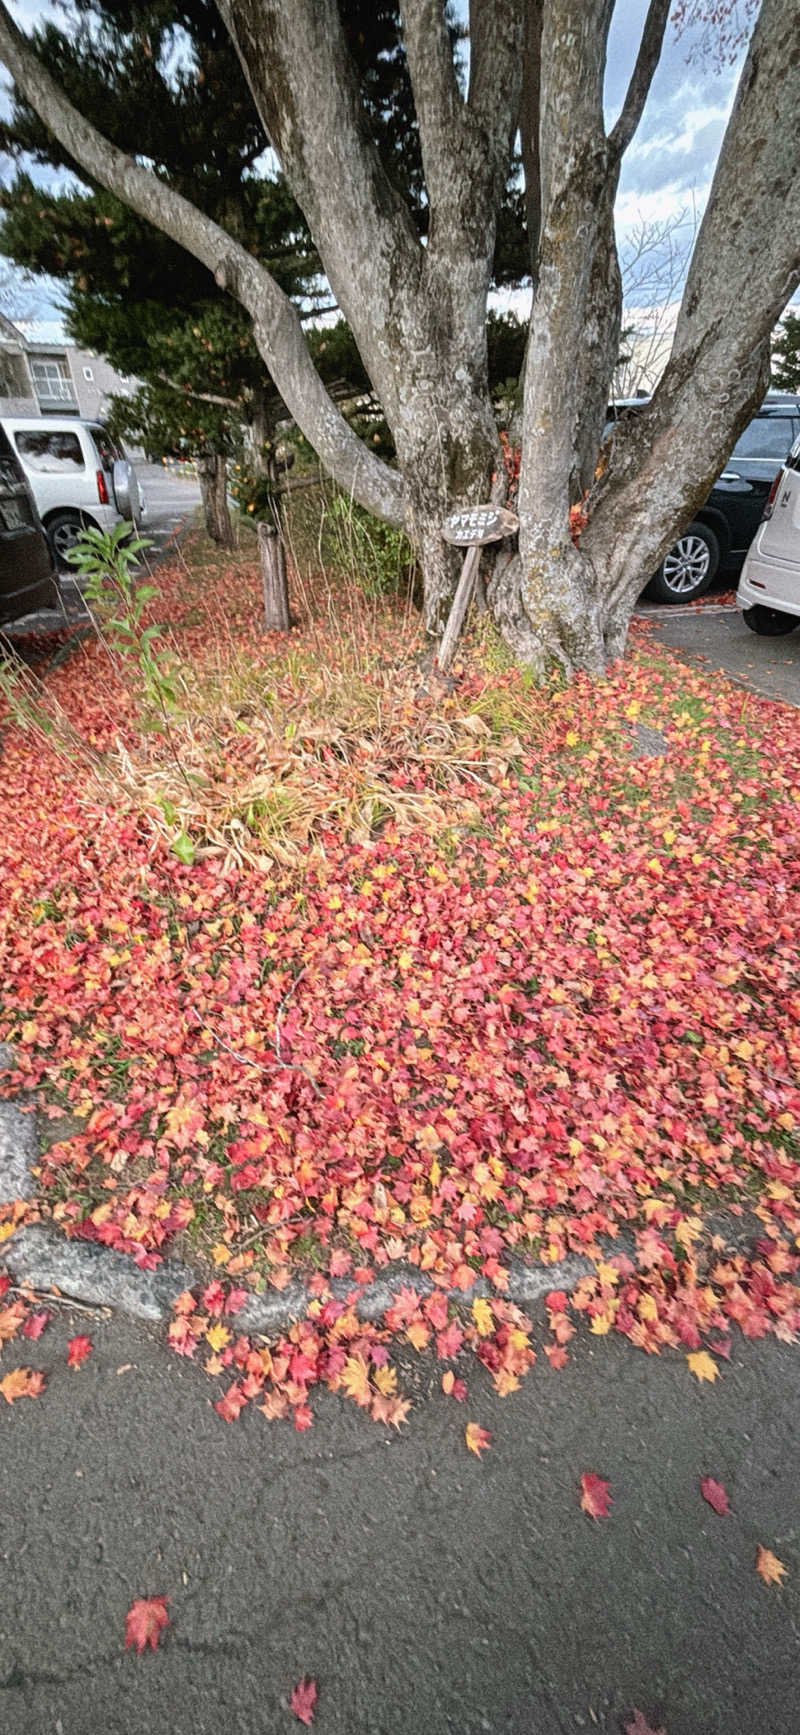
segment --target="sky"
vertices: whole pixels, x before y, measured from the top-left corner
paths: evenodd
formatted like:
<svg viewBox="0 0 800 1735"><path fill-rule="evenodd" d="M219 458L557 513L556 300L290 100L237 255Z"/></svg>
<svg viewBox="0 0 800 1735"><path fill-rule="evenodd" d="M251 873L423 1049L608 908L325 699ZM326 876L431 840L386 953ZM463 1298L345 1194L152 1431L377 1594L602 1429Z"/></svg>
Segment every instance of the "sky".
<svg viewBox="0 0 800 1735"><path fill-rule="evenodd" d="M654 299L650 269L637 289L637 270L625 272L625 264L643 224L680 223L672 238L673 264L667 264L668 244L657 247L653 256L660 273L657 300L674 300L679 293L679 278L710 188L714 166L733 99L740 64L720 68L710 56L691 56L698 45L697 33L677 37L671 22L640 129L624 160L616 211L617 231L628 304ZM609 126L619 112L632 68L647 7L647 0L617 0L609 43L605 99ZM27 293L37 318L53 318L59 289L44 284ZM12 0L12 9L21 26L26 29L53 10L39 0ZM0 173L10 173L10 165L0 159Z"/></svg>

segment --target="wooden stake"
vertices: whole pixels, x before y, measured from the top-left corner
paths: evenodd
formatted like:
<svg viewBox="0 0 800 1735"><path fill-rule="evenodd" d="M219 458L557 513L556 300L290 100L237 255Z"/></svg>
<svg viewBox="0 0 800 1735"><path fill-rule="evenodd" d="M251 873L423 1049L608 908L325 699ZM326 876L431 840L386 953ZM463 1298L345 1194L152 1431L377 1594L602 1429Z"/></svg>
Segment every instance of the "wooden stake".
<svg viewBox="0 0 800 1735"><path fill-rule="evenodd" d="M469 547L462 568L457 588L437 655L438 667L442 673L449 668L472 594L480 560L481 546L476 544Z"/></svg>
<svg viewBox="0 0 800 1735"><path fill-rule="evenodd" d="M264 625L266 631L288 632L290 627L288 593L284 552L281 540L275 526L260 520L257 525L257 533L262 579L264 606Z"/></svg>

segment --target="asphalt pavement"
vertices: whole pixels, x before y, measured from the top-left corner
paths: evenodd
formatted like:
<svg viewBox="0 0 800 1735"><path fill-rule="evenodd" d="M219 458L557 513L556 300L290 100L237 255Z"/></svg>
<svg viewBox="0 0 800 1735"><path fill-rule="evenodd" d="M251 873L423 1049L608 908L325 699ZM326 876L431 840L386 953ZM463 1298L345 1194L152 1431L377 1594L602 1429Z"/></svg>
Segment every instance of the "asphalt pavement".
<svg viewBox="0 0 800 1735"><path fill-rule="evenodd" d="M408 1429L389 1435L343 1398L324 1394L309 1432L266 1421L253 1409L229 1426L212 1409L213 1383L141 1327L62 1316L40 1341L7 1346L4 1365L24 1362L50 1371L46 1393L0 1412L0 1729L14 1735L266 1735L299 1728L287 1703L301 1677L316 1680L318 1735L554 1735L581 1730L623 1731L638 1708L650 1729L672 1735L796 1735L800 1724L800 1500L797 1481L800 1355L786 1345L738 1341L715 1386L699 1386L677 1352L650 1359L620 1339L581 1341L569 1366L555 1374L542 1356L518 1392L501 1401L481 1368L466 1369L470 1397L460 1405L440 1391L441 1368L420 1357L399 1371L415 1402ZM124 1620L134 1598L167 1595L170 1621L156 1653L124 1652ZM592 1521L579 1508L579 1477L587 1469L609 1481L613 1503L608 1518ZM758 1546L769 1548L787 1567L785 1583L767 1585L754 1570ZM69 1332L90 1332L95 1350L77 1372L64 1366ZM720 1518L702 1498L698 1483L707 1474L725 1484L732 1511ZM464 1446L468 1419L491 1430L492 1446L479 1462Z"/></svg>
<svg viewBox="0 0 800 1735"><path fill-rule="evenodd" d="M152 557L159 558L167 549L169 543L186 520L190 518L200 503L200 487L192 478L170 475L159 465L144 465L137 462L136 470L146 498L147 514L142 533L153 542Z"/></svg>
<svg viewBox="0 0 800 1735"><path fill-rule="evenodd" d="M790 634L773 638L756 635L747 627L740 612L732 605L721 604L712 596L698 606L656 608L641 605L637 614L652 621L657 639L691 663L723 670L746 689L800 707L800 625ZM800 1733L800 1709L797 1728Z"/></svg>

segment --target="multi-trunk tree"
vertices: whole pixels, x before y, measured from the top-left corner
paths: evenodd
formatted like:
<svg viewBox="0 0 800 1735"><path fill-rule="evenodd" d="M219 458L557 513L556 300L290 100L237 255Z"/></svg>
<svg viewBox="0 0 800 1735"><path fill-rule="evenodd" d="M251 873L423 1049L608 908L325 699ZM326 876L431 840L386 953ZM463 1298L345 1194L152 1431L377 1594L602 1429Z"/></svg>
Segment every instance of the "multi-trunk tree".
<svg viewBox="0 0 800 1735"><path fill-rule="evenodd" d="M495 617L516 654L540 668L549 657L596 672L624 647L630 613L641 587L710 485L769 380L769 334L800 278L800 152L796 124L800 84L796 0L762 0L690 265L670 358L651 403L617 435L611 455L599 453L607 399L618 350L622 298L613 209L623 157L639 125L667 28L670 0L650 0L621 112L607 127L603 107L604 68L614 0L486 0L470 7L467 57L439 0L404 0L399 52L412 96L421 167L425 226L381 142L370 102L370 62L347 26L352 7L336 0L217 0L259 120L299 206L391 430L397 465L376 458L349 428L312 363L297 313L273 274L220 213L210 217L194 193L167 184L153 152L124 153L103 134L103 105L79 111L1 6L0 52L25 99L83 171L184 247L251 316L256 344L288 408L332 475L371 511L410 530L422 561L428 628L440 631L452 596L456 564L440 533L451 506L501 492L503 473L488 383L486 309L512 149L519 138L533 303L524 379L518 546L497 557L487 592ZM582 503L586 522L577 547L570 536L569 508Z"/></svg>

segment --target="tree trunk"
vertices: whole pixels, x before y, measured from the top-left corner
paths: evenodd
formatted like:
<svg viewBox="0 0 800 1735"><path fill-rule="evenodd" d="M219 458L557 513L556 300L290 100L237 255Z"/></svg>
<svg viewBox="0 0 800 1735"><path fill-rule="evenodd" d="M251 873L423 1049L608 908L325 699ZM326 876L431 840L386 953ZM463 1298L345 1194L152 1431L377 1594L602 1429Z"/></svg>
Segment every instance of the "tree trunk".
<svg viewBox="0 0 800 1735"><path fill-rule="evenodd" d="M233 534L227 498L227 464L225 458L218 452L197 457L197 467L206 531L210 539L223 548L233 548Z"/></svg>
<svg viewBox="0 0 800 1735"><path fill-rule="evenodd" d="M495 617L520 658L540 668L554 655L566 669L598 670L621 649L637 593L712 484L763 388L769 333L800 280L797 0L762 0L687 279L670 362L652 401L630 427L621 428L605 475L594 472L616 352L620 293L612 214L620 162L639 122L664 39L669 0L649 0L637 58L618 120L607 134L603 110L603 75L614 0L510 0L502 7L471 7L467 91L456 75L440 0L403 0L403 29L424 167L429 218L426 246L367 129L359 75L342 31L339 0L218 0L281 167L302 209L396 442L397 468L381 463L349 428L313 367L297 314L268 269L163 179L119 150L70 104L0 0L0 54L29 102L85 172L188 249L252 315L255 340L283 400L339 486L387 522L408 529L423 560L428 630L442 631L457 579L458 560L441 541L441 521L454 506L479 500L502 470L486 386L485 317L499 202L518 120L525 17L529 21L524 124L528 172L540 182L527 203L538 237L523 419L519 556L499 563L488 590ZM577 548L570 541L569 514L588 488L587 521Z"/></svg>
<svg viewBox="0 0 800 1735"><path fill-rule="evenodd" d="M259 520L257 531L263 590L265 631L288 632L290 627L289 605L285 556L283 542L274 524Z"/></svg>

